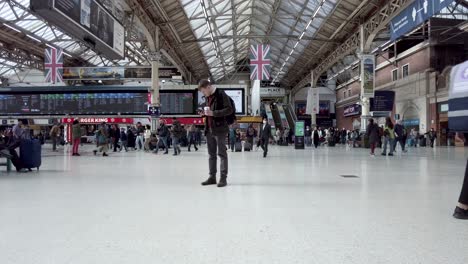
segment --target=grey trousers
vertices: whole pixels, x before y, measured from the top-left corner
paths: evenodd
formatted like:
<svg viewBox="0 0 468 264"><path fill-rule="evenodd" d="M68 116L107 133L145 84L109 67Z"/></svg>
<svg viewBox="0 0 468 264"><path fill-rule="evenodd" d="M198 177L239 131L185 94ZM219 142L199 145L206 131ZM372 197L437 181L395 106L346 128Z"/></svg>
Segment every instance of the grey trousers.
<svg viewBox="0 0 468 264"><path fill-rule="evenodd" d="M207 141L207 145L209 156L209 172L210 178L216 178L217 170L217 155L220 159L220 175L221 179L226 179L228 172L228 161L227 148L225 142L228 133L220 134L215 135L208 131L206 134Z"/></svg>

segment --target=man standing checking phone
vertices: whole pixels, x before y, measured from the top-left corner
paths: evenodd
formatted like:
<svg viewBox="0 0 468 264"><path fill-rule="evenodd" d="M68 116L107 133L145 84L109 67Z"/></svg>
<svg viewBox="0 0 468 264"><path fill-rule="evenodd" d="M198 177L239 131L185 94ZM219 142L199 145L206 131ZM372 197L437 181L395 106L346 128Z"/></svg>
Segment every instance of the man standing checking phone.
<svg viewBox="0 0 468 264"><path fill-rule="evenodd" d="M209 177L206 181L202 182L202 186L217 184L218 187L224 187L227 185L228 163L228 159L227 148L225 142L229 129L229 123L233 122L231 119L235 112L234 108L228 95L223 91L218 89L208 80L201 80L198 88L200 92L202 92L206 99L206 105L203 110L198 113L205 117L205 133L207 140L207 144L209 156ZM216 178L217 170L217 156L220 157L220 180L218 184Z"/></svg>

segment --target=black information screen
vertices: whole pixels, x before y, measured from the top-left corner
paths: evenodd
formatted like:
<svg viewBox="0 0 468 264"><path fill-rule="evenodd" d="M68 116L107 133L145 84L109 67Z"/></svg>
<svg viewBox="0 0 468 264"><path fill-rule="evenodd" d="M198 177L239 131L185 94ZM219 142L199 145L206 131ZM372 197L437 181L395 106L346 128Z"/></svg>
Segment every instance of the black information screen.
<svg viewBox="0 0 468 264"><path fill-rule="evenodd" d="M110 114L147 114L147 106L148 98L147 93L50 93L46 94L0 94L0 114L5 115L59 115L68 114L75 115Z"/></svg>
<svg viewBox="0 0 468 264"><path fill-rule="evenodd" d="M171 92L161 91L160 96L161 114L183 114L190 115L195 113L194 104L194 92Z"/></svg>

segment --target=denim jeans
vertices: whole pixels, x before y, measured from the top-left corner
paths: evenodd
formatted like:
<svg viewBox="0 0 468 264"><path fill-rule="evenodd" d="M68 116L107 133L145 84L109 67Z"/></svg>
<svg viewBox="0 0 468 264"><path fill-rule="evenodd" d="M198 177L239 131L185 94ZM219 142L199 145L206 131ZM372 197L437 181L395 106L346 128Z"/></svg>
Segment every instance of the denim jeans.
<svg viewBox="0 0 468 264"><path fill-rule="evenodd" d="M382 153L386 154L387 152L387 144L388 146L390 151L389 154L393 154L394 146L393 148L395 140L396 139L386 138L385 138L384 142L383 151Z"/></svg>
<svg viewBox="0 0 468 264"><path fill-rule="evenodd" d="M142 135L138 135L136 138L135 144L135 148L141 150L144 146L144 140Z"/></svg>
<svg viewBox="0 0 468 264"><path fill-rule="evenodd" d="M168 152L168 141L167 143L168 138L166 137L160 137L160 139L162 142L163 143L165 152ZM158 153L159 149L159 145L154 152Z"/></svg>
<svg viewBox="0 0 468 264"><path fill-rule="evenodd" d="M179 138L175 137L172 137L172 142L175 155L176 153L177 155L180 151L179 142Z"/></svg>

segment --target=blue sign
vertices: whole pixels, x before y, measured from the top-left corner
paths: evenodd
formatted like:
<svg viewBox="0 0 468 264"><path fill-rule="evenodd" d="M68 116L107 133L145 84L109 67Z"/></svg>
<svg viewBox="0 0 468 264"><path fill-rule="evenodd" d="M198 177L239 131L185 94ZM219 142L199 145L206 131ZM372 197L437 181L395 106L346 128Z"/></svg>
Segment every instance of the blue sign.
<svg viewBox="0 0 468 264"><path fill-rule="evenodd" d="M370 99L370 111L373 112L392 112L393 110L394 103L395 99L395 92L393 91L375 91L374 96L375 97Z"/></svg>
<svg viewBox="0 0 468 264"><path fill-rule="evenodd" d="M405 119L407 120L403 120L402 124L404 124L402 125L406 127L411 126L419 126L420 120L418 119Z"/></svg>
<svg viewBox="0 0 468 264"><path fill-rule="evenodd" d="M418 26L426 21L431 17L438 13L444 8L450 4L455 0L416 0L399 14L394 18L390 21L391 41L392 41L409 32Z"/></svg>
<svg viewBox="0 0 468 264"><path fill-rule="evenodd" d="M148 114L149 112L150 116L155 117L159 117L160 115L160 107L158 107L150 106L148 109Z"/></svg>

